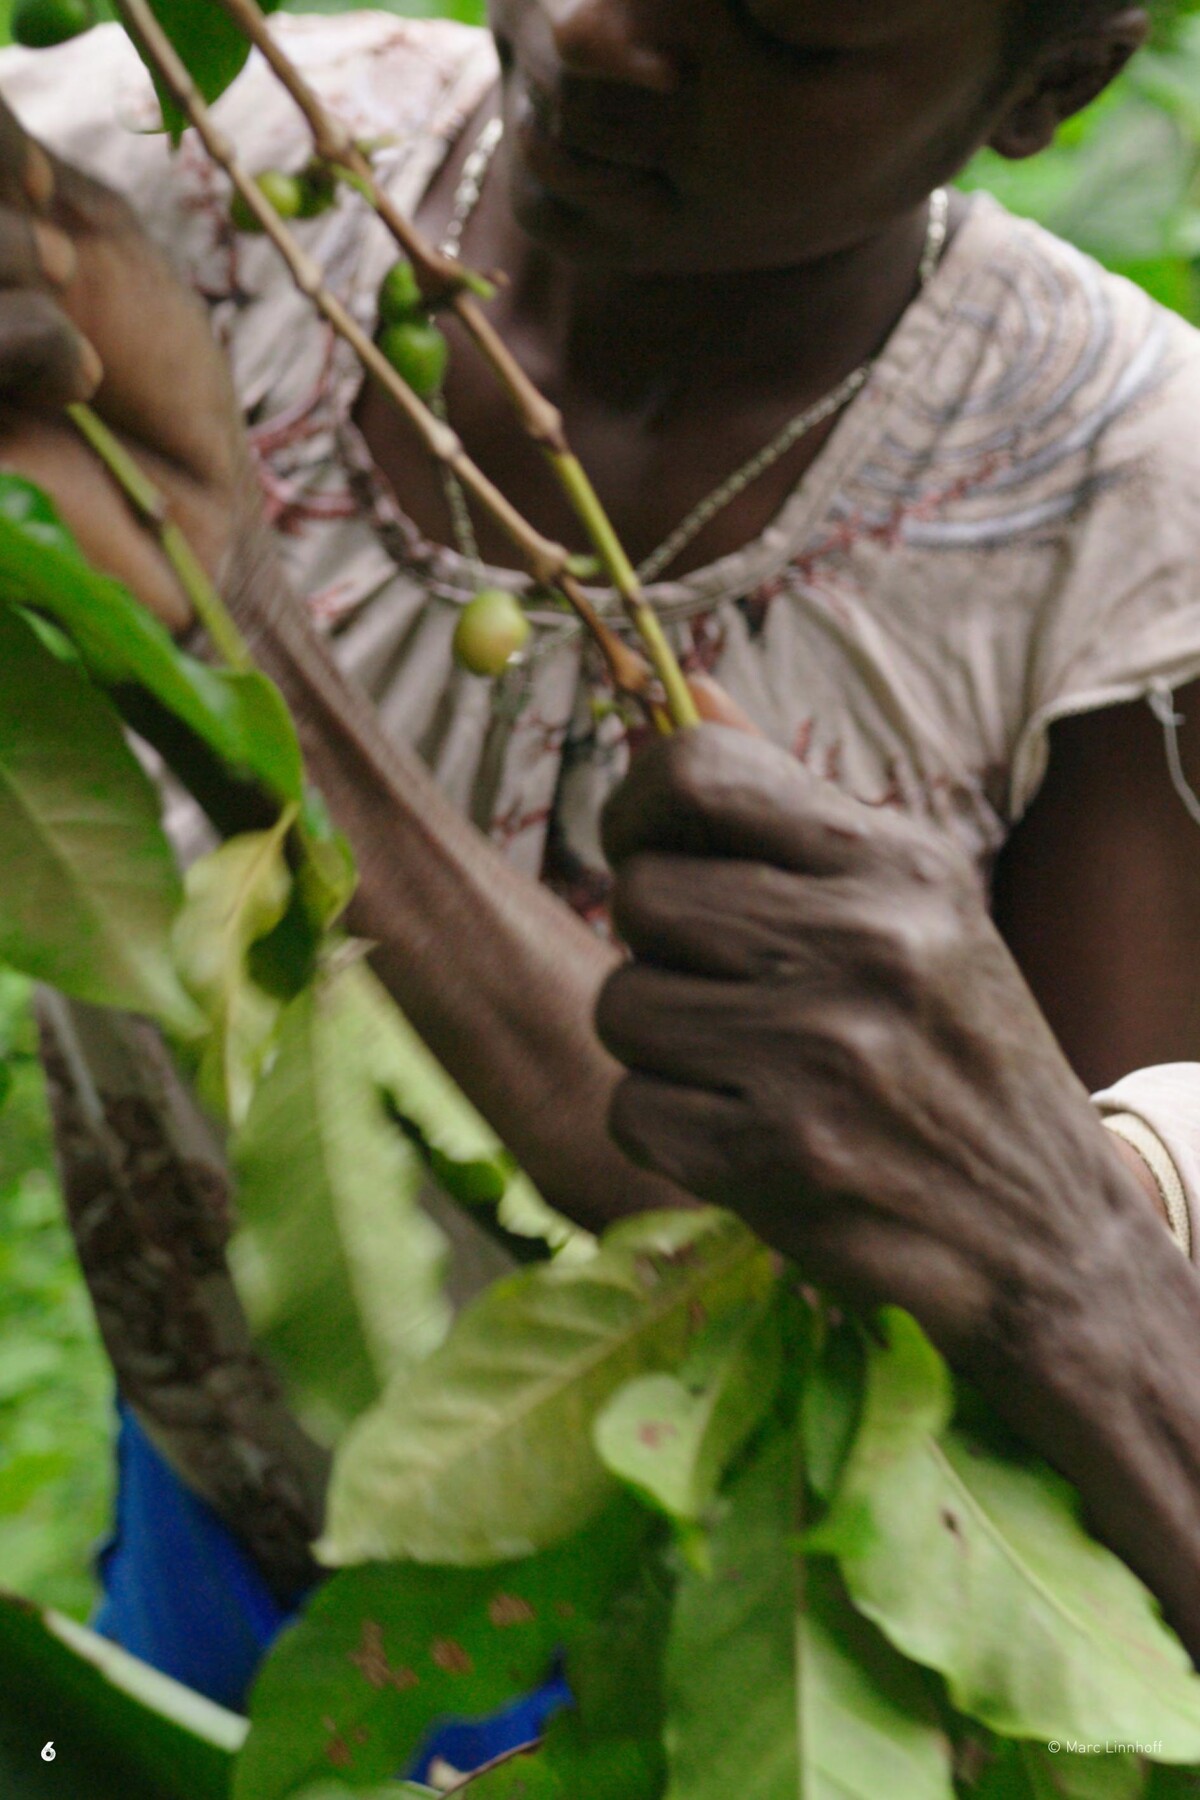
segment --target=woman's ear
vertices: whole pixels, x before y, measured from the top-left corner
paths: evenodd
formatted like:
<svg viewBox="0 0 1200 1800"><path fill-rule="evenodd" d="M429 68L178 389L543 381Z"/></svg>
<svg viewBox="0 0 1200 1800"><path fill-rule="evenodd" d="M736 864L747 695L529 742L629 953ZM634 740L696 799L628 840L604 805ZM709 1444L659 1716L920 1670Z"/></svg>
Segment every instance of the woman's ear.
<svg viewBox="0 0 1200 1800"><path fill-rule="evenodd" d="M1115 14L1090 29L1048 46L1016 91L989 141L996 152L1014 161L1031 157L1049 146L1061 125L1096 99L1112 83L1148 38L1151 23L1145 8L1138 6Z"/></svg>

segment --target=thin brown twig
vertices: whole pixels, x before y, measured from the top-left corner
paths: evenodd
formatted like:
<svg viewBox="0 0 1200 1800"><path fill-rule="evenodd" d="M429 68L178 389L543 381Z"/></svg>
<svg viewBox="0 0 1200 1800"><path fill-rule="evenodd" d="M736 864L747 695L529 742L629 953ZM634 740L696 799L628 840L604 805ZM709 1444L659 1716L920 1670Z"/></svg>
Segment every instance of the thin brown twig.
<svg viewBox="0 0 1200 1800"><path fill-rule="evenodd" d="M518 410L526 432L547 451L569 453L561 413L539 391L481 309L472 290L478 278L457 259L443 255L402 212L376 178L371 162L339 120L332 115L277 40L255 0L218 0L224 11L261 53L306 120L318 156L347 172L414 266L423 295L432 308L447 300L500 378Z"/></svg>
<svg viewBox="0 0 1200 1800"><path fill-rule="evenodd" d="M541 1745L542 1739L534 1739L527 1743L516 1747L507 1751L465 1776L463 1780L446 1791L447 1796L468 1794L471 1788L500 1769L536 1753Z"/></svg>
<svg viewBox="0 0 1200 1800"><path fill-rule="evenodd" d="M562 592L597 638L617 689L641 700L646 692L649 673L641 659L602 622L569 572L570 553L531 525L468 455L455 432L426 406L405 382L325 283L322 270L289 230L239 160L234 149L217 126L209 108L146 0L116 0L117 10L131 32L137 36L162 81L199 136L210 158L225 172L250 212L282 257L296 285L340 338L349 344L372 379L406 415L429 454L452 473L511 540L537 583Z"/></svg>
<svg viewBox="0 0 1200 1800"><path fill-rule="evenodd" d="M476 292L480 278L432 246L377 181L370 162L343 125L329 111L274 37L256 0L219 0L220 6L262 54L305 118L318 156L348 173L412 263L425 298L433 306L445 299L505 389L524 430L541 449L601 561L665 691L671 717L679 727L699 722L694 700L639 579L582 464L570 447L561 413L533 383L480 306ZM590 631L607 631L592 607L581 608L582 590L555 579ZM601 645L612 667L612 654L601 638Z"/></svg>

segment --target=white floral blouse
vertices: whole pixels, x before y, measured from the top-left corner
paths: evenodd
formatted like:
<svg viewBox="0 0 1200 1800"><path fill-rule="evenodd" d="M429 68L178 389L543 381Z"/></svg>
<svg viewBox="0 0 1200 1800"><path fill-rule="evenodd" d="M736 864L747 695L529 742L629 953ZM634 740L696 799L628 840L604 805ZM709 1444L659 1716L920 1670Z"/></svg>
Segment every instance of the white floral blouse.
<svg viewBox="0 0 1200 1800"><path fill-rule="evenodd" d="M690 665L712 671L768 734L824 777L868 803L923 814L951 833L985 870L1044 778L1048 728L1060 718L1184 685L1200 673L1200 334L1070 247L978 196L935 278L899 324L869 384L771 526L755 543L683 579L658 583L651 595ZM379 476L352 416L361 376L353 358L294 292L269 243L233 233L223 181L188 137L174 162L157 134L151 87L118 28L106 26L54 51L0 56L0 86L28 128L124 193L204 297L232 359L270 512L297 587L377 706L385 729L416 744L449 792L522 868L552 880L583 913L601 918L606 884L596 827L600 805L626 765L624 726L602 705L604 677L572 620L539 613L533 657L499 692L456 669L449 650L457 612L478 583L458 553L425 541ZM399 203L411 210L498 72L489 35L463 27L367 13L277 19L292 55L357 136L384 141L377 165ZM299 227L338 292L369 331L378 283L395 251L359 197L344 192L334 212ZM301 166L307 155L305 128L291 103L256 61L220 103L220 117L251 168ZM519 577L493 570L487 579L520 589Z"/></svg>

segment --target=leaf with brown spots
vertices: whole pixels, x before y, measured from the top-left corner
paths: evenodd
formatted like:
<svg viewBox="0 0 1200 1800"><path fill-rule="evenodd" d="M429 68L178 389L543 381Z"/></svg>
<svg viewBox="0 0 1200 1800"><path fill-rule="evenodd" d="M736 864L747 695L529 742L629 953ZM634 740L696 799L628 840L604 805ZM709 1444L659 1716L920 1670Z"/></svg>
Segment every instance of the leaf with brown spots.
<svg viewBox="0 0 1200 1800"><path fill-rule="evenodd" d="M448 1674L455 1675L471 1675L474 1671L474 1664L472 1658L463 1645L453 1639L436 1639L430 1647L430 1658L437 1668Z"/></svg>
<svg viewBox="0 0 1200 1800"><path fill-rule="evenodd" d="M592 1443L592 1421L617 1390L635 1376L679 1368L692 1346L696 1302L711 1316L761 1297L775 1285L772 1259L749 1230L723 1213L668 1213L627 1222L609 1233L600 1252L584 1264L547 1263L499 1283L461 1315L445 1344L415 1370L394 1381L382 1401L351 1429L336 1454L326 1533L317 1552L339 1567L373 1557L478 1564L530 1553L579 1529L612 1498L617 1484Z"/></svg>
<svg viewBox="0 0 1200 1800"><path fill-rule="evenodd" d="M499 1592L489 1603L488 1610L489 1619L498 1630L514 1626L534 1622L533 1610L527 1601L518 1596Z"/></svg>
<svg viewBox="0 0 1200 1800"><path fill-rule="evenodd" d="M233 1800L290 1800L298 1786L332 1774L329 1751L352 1754L354 1784L382 1781L408 1766L434 1722L449 1717L486 1717L545 1681L558 1655L591 1635L615 1596L637 1577L650 1518L630 1501L621 1499L587 1531L538 1557L481 1570L374 1564L335 1576L313 1596L299 1622L279 1639L251 1693L251 1732L237 1766Z"/></svg>
<svg viewBox="0 0 1200 1800"><path fill-rule="evenodd" d="M774 1399L782 1370L782 1345L778 1312L769 1298L716 1315L700 1336L678 1375L654 1374L637 1378L619 1391L597 1419L593 1433L598 1452L609 1469L669 1515L686 1522L698 1522L715 1501L724 1472L766 1416Z"/></svg>
<svg viewBox="0 0 1200 1800"><path fill-rule="evenodd" d="M950 1424L954 1399L949 1372L911 1317L889 1309L885 1340L868 1346L866 1395L861 1425L829 1514L808 1540L810 1547L836 1556L855 1605L878 1624L901 1652L944 1676L955 1706L1002 1735L1039 1740L1158 1743L1162 1760L1200 1763L1200 1679L1148 1591L1119 1560L1090 1537L1081 1521L1079 1499L1064 1481L1029 1455L994 1445L976 1430Z"/></svg>

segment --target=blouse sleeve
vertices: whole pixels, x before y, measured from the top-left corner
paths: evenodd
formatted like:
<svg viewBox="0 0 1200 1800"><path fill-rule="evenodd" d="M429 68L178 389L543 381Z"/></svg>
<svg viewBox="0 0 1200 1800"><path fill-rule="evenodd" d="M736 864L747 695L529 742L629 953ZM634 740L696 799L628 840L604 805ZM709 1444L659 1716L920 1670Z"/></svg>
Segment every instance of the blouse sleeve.
<svg viewBox="0 0 1200 1800"><path fill-rule="evenodd" d="M1060 719L1177 691L1200 676L1200 382L1200 334L1128 284L1108 279L1123 296L1115 330L1127 338L1128 360L1112 406L1112 425L1097 433L1089 449L1089 465L1077 495L1078 521L1062 538L1063 577L1035 630L1028 672L1028 704L1011 767L1010 818L1019 820L1033 800L1047 770L1049 729Z"/></svg>
<svg viewBox="0 0 1200 1800"><path fill-rule="evenodd" d="M1093 1102L1107 1125L1136 1149L1154 1175L1180 1246L1195 1261L1200 1257L1200 1063L1179 1063L1148 1068L1129 1074L1111 1088L1094 1096Z"/></svg>

